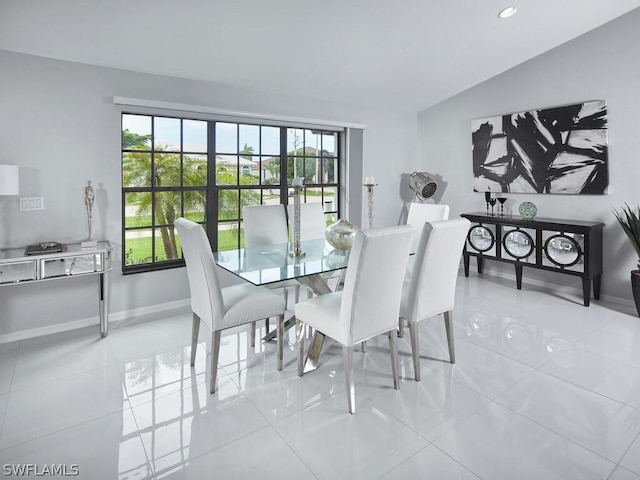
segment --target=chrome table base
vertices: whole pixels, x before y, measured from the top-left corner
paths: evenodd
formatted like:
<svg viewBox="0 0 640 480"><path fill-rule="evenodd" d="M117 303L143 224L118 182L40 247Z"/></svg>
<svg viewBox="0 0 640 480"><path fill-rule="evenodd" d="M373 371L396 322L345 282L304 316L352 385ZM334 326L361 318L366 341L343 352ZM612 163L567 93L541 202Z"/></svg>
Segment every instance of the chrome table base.
<svg viewBox="0 0 640 480"><path fill-rule="evenodd" d="M315 330L307 355L302 372L307 373L316 369L324 342L325 335ZM321 274L316 274L298 278L297 281L301 284L311 289L315 295L323 295L333 292L326 280ZM346 270L342 270L336 286L336 291L341 290L344 284ZM295 317L290 317L284 324L285 331L291 328L296 324ZM263 337L263 341L270 341L276 338L276 329Z"/></svg>

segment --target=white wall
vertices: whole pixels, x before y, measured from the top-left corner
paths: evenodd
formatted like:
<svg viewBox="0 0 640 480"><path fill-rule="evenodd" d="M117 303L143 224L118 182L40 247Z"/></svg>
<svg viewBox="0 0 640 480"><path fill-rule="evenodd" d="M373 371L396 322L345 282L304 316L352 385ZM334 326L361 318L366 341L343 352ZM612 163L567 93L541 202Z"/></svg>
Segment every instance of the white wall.
<svg viewBox="0 0 640 480"><path fill-rule="evenodd" d="M517 206L526 199L538 205L538 216L604 222L604 273L602 287L603 294L630 299L629 272L636 263L631 249L611 211L627 202L631 205L640 205L640 165L638 147L638 130L640 123L640 8L620 18L510 70L419 114L418 126L419 148L419 168L439 173L449 182L443 200L451 205L452 215L485 209L483 194L472 192L471 120L495 115L600 99L607 101L609 128L609 194L602 196L535 195L508 195L508 208L517 213ZM563 284L568 283L580 287L578 279L525 269L524 277ZM488 269L504 270L507 266L498 266L496 262L486 262ZM508 271L513 274L513 268L509 266Z"/></svg>
<svg viewBox="0 0 640 480"><path fill-rule="evenodd" d="M109 239L115 246L114 270L111 276L111 311L120 319L131 311L188 299L188 288L184 268L158 272L121 276L121 207L120 108L109 103L109 97L118 96L139 98L275 115L284 115L359 123L367 126L364 135L364 174L379 177L377 225L394 225L402 204L396 185L397 179L415 164L417 145L414 114L369 110L327 102L262 93L202 82L190 81L72 63L19 54L0 50L0 163L20 166L20 197L44 196L45 210L41 212L18 212L18 197L0 197L0 248L16 247L49 239L64 242L80 241L87 235L84 187L89 179L95 187L94 230L97 237ZM64 322L97 323L96 282L88 278L0 287L0 341L18 338L35 333L28 330L65 328ZM361 202L364 192L351 192L352 201Z"/></svg>

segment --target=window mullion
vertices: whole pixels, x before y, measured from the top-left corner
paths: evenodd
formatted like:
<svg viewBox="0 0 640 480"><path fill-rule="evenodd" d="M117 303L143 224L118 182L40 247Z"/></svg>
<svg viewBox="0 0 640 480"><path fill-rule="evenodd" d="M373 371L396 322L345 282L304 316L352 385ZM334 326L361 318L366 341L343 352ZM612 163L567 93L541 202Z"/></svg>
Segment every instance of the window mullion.
<svg viewBox="0 0 640 480"><path fill-rule="evenodd" d="M288 162L287 149L287 127L280 127L280 203L287 205L288 203L288 187L287 166Z"/></svg>
<svg viewBox="0 0 640 480"><path fill-rule="evenodd" d="M210 120L207 124L207 185L207 198L205 210L205 215L208 237L213 250L218 251L218 190L216 180L216 172L217 168L216 155L215 128L216 122Z"/></svg>

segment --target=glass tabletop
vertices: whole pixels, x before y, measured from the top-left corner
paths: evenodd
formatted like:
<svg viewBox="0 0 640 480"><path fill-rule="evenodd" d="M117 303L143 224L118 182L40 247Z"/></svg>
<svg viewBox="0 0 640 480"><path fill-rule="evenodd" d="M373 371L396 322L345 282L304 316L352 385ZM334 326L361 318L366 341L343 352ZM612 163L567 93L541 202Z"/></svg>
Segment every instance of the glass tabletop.
<svg viewBox="0 0 640 480"><path fill-rule="evenodd" d="M292 249L292 243L246 248L242 249L214 252L214 258L218 266L256 285L263 285L291 280L301 277L320 274L346 268L348 263L349 251L335 249L323 239L315 239L301 242L302 249L306 255L302 257L292 257L289 253Z"/></svg>

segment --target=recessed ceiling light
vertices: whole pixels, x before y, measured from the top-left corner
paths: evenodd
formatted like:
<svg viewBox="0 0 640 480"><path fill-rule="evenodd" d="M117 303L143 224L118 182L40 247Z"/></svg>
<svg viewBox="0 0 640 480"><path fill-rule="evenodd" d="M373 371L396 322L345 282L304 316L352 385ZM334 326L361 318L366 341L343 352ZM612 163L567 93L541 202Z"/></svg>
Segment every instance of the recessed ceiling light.
<svg viewBox="0 0 640 480"><path fill-rule="evenodd" d="M518 7L514 6L510 6L505 8L498 14L499 18L505 19L510 17L516 14L518 10Z"/></svg>

